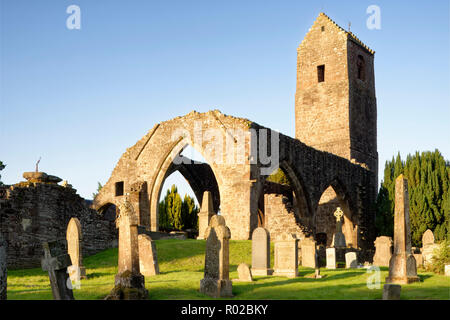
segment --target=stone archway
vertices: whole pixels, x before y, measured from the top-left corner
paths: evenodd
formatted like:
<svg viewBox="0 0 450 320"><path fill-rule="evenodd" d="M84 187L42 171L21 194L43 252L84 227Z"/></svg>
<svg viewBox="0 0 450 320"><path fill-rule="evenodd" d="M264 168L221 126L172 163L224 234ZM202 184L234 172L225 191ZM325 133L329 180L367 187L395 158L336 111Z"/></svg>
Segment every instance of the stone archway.
<svg viewBox="0 0 450 320"><path fill-rule="evenodd" d="M330 246L336 229L336 219L333 215L338 206L343 210L344 213L342 229L346 239L346 243L348 247L358 247L357 234L357 222L351 208L351 201L345 189L342 184L338 179L334 179L324 190L318 202L314 217L315 235L320 234L320 237L326 239L327 246Z"/></svg>

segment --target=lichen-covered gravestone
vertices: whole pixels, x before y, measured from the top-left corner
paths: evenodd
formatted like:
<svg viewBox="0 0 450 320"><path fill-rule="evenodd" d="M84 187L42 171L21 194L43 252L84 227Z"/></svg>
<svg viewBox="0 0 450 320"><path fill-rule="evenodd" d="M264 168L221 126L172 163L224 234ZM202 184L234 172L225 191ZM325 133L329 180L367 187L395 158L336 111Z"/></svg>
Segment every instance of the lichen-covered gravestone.
<svg viewBox="0 0 450 320"><path fill-rule="evenodd" d="M3 237L1 233L0 236L0 300L6 300L7 298L7 247L7 243L5 239Z"/></svg>
<svg viewBox="0 0 450 320"><path fill-rule="evenodd" d="M298 240L294 234L284 232L279 236L275 242L274 255L274 269L273 276L284 276L292 278L296 277L298 274Z"/></svg>
<svg viewBox="0 0 450 320"><path fill-rule="evenodd" d="M347 252L345 255L346 264L346 268L357 268L357 257L356 252Z"/></svg>
<svg viewBox="0 0 450 320"><path fill-rule="evenodd" d="M386 279L386 283L408 284L409 283L418 281L416 261L411 251L411 238L409 214L409 206L408 185L407 178L406 180L402 174L395 180L395 202L394 225L394 251L389 264L389 275Z"/></svg>
<svg viewBox="0 0 450 320"><path fill-rule="evenodd" d="M74 300L71 282L66 268L72 264L69 256L67 253L66 240L62 239L43 243L44 255L43 259L41 261L42 269L48 272L51 287L54 300Z"/></svg>
<svg viewBox="0 0 450 320"><path fill-rule="evenodd" d="M159 274L159 265L158 263L156 247L150 236L141 233L138 237L139 246L139 250L140 272L145 276L151 276Z"/></svg>
<svg viewBox="0 0 450 320"><path fill-rule="evenodd" d="M316 241L310 238L306 238L302 240L300 244L301 248L301 253L302 257L301 260L302 266L307 267L314 268L318 267L316 264Z"/></svg>
<svg viewBox="0 0 450 320"><path fill-rule="evenodd" d="M392 255L392 244L393 242L391 237L385 236L381 236L376 238L374 244L376 248L375 254L373 260L373 264L377 266L389 266L389 262Z"/></svg>
<svg viewBox="0 0 450 320"><path fill-rule="evenodd" d="M213 200L211 192L207 191L205 191L203 195L201 208L199 213L198 214L199 234L197 238L198 239L206 239L205 232L209 225L209 223L211 218L215 213L214 214L213 204Z"/></svg>
<svg viewBox="0 0 450 320"><path fill-rule="evenodd" d="M72 263L68 268L69 275L72 281L78 281L86 278L86 271L82 261L82 234L81 225L80 221L76 218L71 218L68 225L66 234L66 238L68 246L68 253L70 256Z"/></svg>
<svg viewBox="0 0 450 320"><path fill-rule="evenodd" d="M401 286L396 284L384 284L383 291L382 299L385 300L400 300L401 288Z"/></svg>
<svg viewBox="0 0 450 320"><path fill-rule="evenodd" d="M336 269L336 249L334 248L327 248L326 251L326 268L329 269Z"/></svg>
<svg viewBox="0 0 450 320"><path fill-rule="evenodd" d="M270 269L270 234L265 228L259 227L253 231L252 238L252 270L251 268L252 275L265 276L269 275L274 271Z"/></svg>
<svg viewBox="0 0 450 320"><path fill-rule="evenodd" d="M119 248L118 273L115 277L115 287L105 299L112 300L131 300L146 299L149 293L145 288L145 281L144 276L140 273L139 258L138 235L138 217L133 207L126 197L119 207L119 215L116 220L116 226L119 230Z"/></svg>
<svg viewBox="0 0 450 320"><path fill-rule="evenodd" d="M229 277L229 240L231 237L230 229L226 226L224 216L214 215L211 219L208 227L205 233L206 239L205 267L204 277L200 282L200 292L215 298L232 296L232 283Z"/></svg>
<svg viewBox="0 0 450 320"><path fill-rule="evenodd" d="M423 265L426 267L432 263L435 252L439 247L439 245L435 244L435 240L433 232L429 229L424 232L424 233L422 237L422 251Z"/></svg>

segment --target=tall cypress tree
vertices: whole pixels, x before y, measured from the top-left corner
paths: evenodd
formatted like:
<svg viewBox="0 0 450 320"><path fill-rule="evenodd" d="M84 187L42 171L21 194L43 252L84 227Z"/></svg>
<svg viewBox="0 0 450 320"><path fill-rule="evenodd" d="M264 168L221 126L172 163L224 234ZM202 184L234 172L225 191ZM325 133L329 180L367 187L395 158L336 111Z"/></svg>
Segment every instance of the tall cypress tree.
<svg viewBox="0 0 450 320"><path fill-rule="evenodd" d="M408 155L404 163L401 159L400 154L390 162L386 162L383 181L377 199L377 207L376 226L379 235L393 236L393 223L395 192L395 180L400 174L404 174L408 180L409 188L410 212L410 218L412 238L413 245L420 246L422 234L428 229L431 229L434 233L436 240L442 240L450 238L449 234L450 230L450 165L444 159L439 151L435 150L434 152L417 152L413 155Z"/></svg>

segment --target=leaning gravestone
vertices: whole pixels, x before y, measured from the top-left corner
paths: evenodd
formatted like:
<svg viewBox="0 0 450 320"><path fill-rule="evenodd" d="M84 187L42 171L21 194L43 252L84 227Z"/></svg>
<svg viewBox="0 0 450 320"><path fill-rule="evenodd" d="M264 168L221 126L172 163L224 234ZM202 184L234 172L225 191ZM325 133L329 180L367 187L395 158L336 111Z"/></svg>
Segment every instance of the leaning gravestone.
<svg viewBox="0 0 450 320"><path fill-rule="evenodd" d="M199 234L197 238L198 239L206 239L205 232L209 225L210 220L211 218L215 213L214 214L213 204L213 200L212 195L210 191L205 191L203 195L201 208L199 213L198 214Z"/></svg>
<svg viewBox="0 0 450 320"><path fill-rule="evenodd" d="M253 231L252 238L252 267L251 271L253 275L266 276L272 273L272 271L270 268L270 236L268 230L262 227L258 227Z"/></svg>
<svg viewBox="0 0 450 320"><path fill-rule="evenodd" d="M230 229L226 226L224 217L219 215L214 215L211 219L208 227L205 232L206 240L205 266L204 273L204 277L200 282L200 292L215 298L232 296L232 283L229 278L229 240L231 237Z"/></svg>
<svg viewBox="0 0 450 320"><path fill-rule="evenodd" d="M43 259L41 261L42 269L48 272L51 287L54 300L74 300L74 298L71 283L67 269L72 264L66 248L66 240L59 240L43 243L44 255Z"/></svg>
<svg viewBox="0 0 450 320"><path fill-rule="evenodd" d="M69 275L72 281L78 281L81 279L86 278L86 271L84 267L82 261L82 234L81 225L80 221L76 218L71 218L68 225L66 234L66 238L68 246L68 253L70 256L72 263L68 268Z"/></svg>
<svg viewBox="0 0 450 320"><path fill-rule="evenodd" d="M302 266L306 267L315 268L317 267L316 262L316 241L310 238L306 238L302 240L300 244L301 248L302 259L301 260Z"/></svg>
<svg viewBox="0 0 450 320"><path fill-rule="evenodd" d="M407 180L401 175L395 180L395 202L394 225L394 251L389 264L389 275L386 279L386 283L405 284L418 281L416 261L411 252L411 238L409 214L409 205L408 184Z"/></svg>
<svg viewBox="0 0 450 320"><path fill-rule="evenodd" d="M336 249L334 248L327 248L326 251L326 268L329 269L336 269Z"/></svg>
<svg viewBox="0 0 450 320"><path fill-rule="evenodd" d="M435 239L433 233L430 229L429 229L424 232L424 233L422 237L422 253L423 265L426 267L432 263L433 262L433 258L435 254L435 250L438 249L439 245L435 243Z"/></svg>
<svg viewBox="0 0 450 320"><path fill-rule="evenodd" d="M138 237L139 250L140 272L145 276L151 276L159 274L159 265L158 263L156 247L150 236L141 233Z"/></svg>
<svg viewBox="0 0 450 320"><path fill-rule="evenodd" d="M275 243L274 262L274 269L273 276L284 276L292 278L296 277L298 274L298 240L295 235L290 233L284 232L278 238Z"/></svg>
<svg viewBox="0 0 450 320"><path fill-rule="evenodd" d="M0 300L6 300L7 298L7 247L7 243L5 239L3 237L1 233L0 236Z"/></svg>
<svg viewBox="0 0 450 320"><path fill-rule="evenodd" d="M119 215L116 220L116 226L119 230L119 242L118 273L115 277L115 287L105 299L110 300L131 300L146 299L149 293L145 288L145 277L140 273L139 258L138 235L138 217L131 204L126 197L119 207Z"/></svg>
<svg viewBox="0 0 450 320"><path fill-rule="evenodd" d="M238 268L237 268L239 279L234 280L232 281L248 282L253 282L252 273L248 265L244 263L240 263L242 264L239 264Z"/></svg>
<svg viewBox="0 0 450 320"><path fill-rule="evenodd" d="M393 242L391 237L385 236L379 236L381 237L377 237L374 243L376 249L375 254L373 260L373 264L377 266L389 266L389 262L392 255L392 244Z"/></svg>
<svg viewBox="0 0 450 320"><path fill-rule="evenodd" d="M345 255L346 264L346 268L357 268L358 263L357 262L357 257L356 252L347 252Z"/></svg>

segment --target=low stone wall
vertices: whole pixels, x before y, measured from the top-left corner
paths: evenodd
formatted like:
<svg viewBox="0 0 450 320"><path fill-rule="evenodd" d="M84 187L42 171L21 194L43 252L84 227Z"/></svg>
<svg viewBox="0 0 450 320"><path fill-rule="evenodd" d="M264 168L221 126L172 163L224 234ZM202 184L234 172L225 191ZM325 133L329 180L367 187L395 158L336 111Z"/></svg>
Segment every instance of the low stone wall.
<svg viewBox="0 0 450 320"><path fill-rule="evenodd" d="M7 258L8 268L14 269L19 268L25 268L40 267L40 261L43 255L42 242L49 241L66 237L66 230L70 218L77 217L81 223L83 239L83 255L87 256L117 245L117 232L113 221L106 219L96 211L88 207L84 199L80 197L70 185L63 186L55 183L37 182L31 182L27 181L3 188L4 191L0 200L0 231L8 243Z"/></svg>

